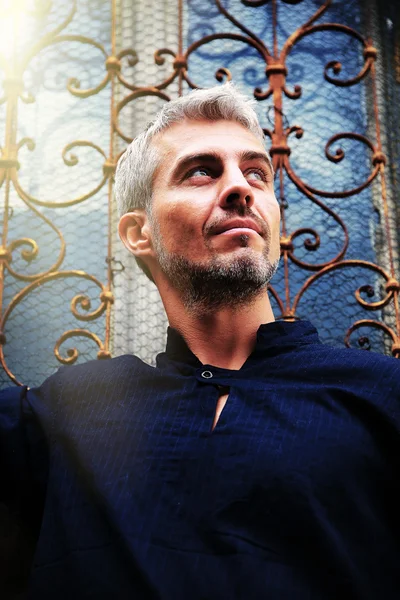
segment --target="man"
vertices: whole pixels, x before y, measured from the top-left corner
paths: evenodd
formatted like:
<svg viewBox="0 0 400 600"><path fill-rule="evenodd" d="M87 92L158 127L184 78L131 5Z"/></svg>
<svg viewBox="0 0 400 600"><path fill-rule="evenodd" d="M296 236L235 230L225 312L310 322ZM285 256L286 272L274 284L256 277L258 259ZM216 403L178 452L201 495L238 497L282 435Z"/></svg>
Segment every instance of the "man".
<svg viewBox="0 0 400 600"><path fill-rule="evenodd" d="M0 399L2 436L3 504L20 525L21 543L26 539L36 548L27 598L124 598L179 600L247 599L300 600L399 598L400 590L399 464L400 460L400 363L393 359L360 351L330 348L321 344L314 328L308 322L275 322L266 289L279 260L279 209L274 195L272 169L263 144L263 135L250 102L229 85L196 92L166 105L146 131L133 142L118 164L115 191L121 214L120 237L159 290L170 323L166 351L158 356L155 369L132 355L61 369L38 389L6 390Z"/></svg>

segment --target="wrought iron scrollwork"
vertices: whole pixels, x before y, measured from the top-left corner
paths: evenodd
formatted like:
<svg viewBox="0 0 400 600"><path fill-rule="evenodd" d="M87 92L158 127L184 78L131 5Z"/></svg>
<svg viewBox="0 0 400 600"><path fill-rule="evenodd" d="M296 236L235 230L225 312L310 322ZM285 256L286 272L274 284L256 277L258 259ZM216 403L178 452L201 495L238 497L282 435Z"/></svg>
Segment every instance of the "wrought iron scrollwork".
<svg viewBox="0 0 400 600"><path fill-rule="evenodd" d="M274 287L270 286L270 291L284 319L293 319L305 292L319 279L335 270L348 268L353 266L373 272L376 278L383 277L386 283L385 296L378 301L370 301L374 289L368 284L360 286L354 293L358 304L364 310L377 312L392 306L394 318L392 327L373 319L373 328L381 327L393 340L392 355L398 357L400 340L399 285L395 270L386 195L385 172L386 158L380 141L376 95L375 66L377 51L370 39L366 39L357 31L341 23L320 22L332 4L332 0L326 0L303 25L299 27L288 37L279 51L277 33L279 0L240 0L245 7L260 8L272 4L273 48L269 48L262 39L236 18L228 9L222 0L213 0L218 14L224 17L231 27L229 31L210 31L192 42L179 56L171 50L165 49L156 54L156 63L162 61L161 55L170 54L174 57L174 72L168 81L177 76L192 88L198 87L190 75L190 58L192 54L217 40L230 40L256 50L259 61L264 62L265 76L265 86L254 86L254 97L260 102L273 98L273 128L263 129L271 141L270 152L279 184L279 198L282 209L282 232L281 245L285 282L285 302L279 295ZM326 158L333 164L339 164L346 156L341 144L345 139L365 145L371 151L371 169L367 178L349 189L332 191L320 189L303 180L291 164L291 149L289 137L293 134L300 140L304 130L298 125L288 126L283 111L284 97L295 101L302 96L302 88L298 83L290 90L286 83L289 68L287 60L295 45L303 39L319 32L329 32L344 35L360 44L362 65L356 74L346 78L341 77L342 65L339 60L330 60L326 64L322 73L326 81L336 87L349 87L357 84L368 76L373 90L374 111L376 119L376 143L372 143L366 136L356 132L339 132L329 138L325 147ZM336 210L326 204L323 199L342 199L354 196L379 181L381 186L384 222L389 248L388 271L373 263L362 260L350 260L346 258L349 245L349 234L346 224ZM320 262L308 261L298 257L296 251L298 241L302 240L303 249L311 253L317 252L323 244L322 235L311 225L288 232L285 214L287 203L285 196L283 175L287 176L299 192L335 222L341 232L341 245L333 256ZM290 263L314 274L305 281L293 300L290 299ZM215 79L221 82L232 77L229 66L221 64L215 73ZM345 335L346 344L352 332L362 326L357 322ZM302 0L286 0L286 4L300 4Z"/></svg>
<svg viewBox="0 0 400 600"><path fill-rule="evenodd" d="M65 85L71 95L83 100L100 92L109 85L111 93L110 119L110 136L113 141L131 142L131 133L123 130L121 112L137 99L153 96L167 102L171 99L171 85L177 83L180 94L184 85L194 88L200 87L191 73L191 61L197 52L202 51L218 40L233 42L251 50L264 73L263 81L254 79L253 94L257 101L272 104L271 125L263 130L270 141L270 152L278 184L278 199L281 205L282 225L281 249L284 278L284 298L270 285L270 292L280 312L277 316L290 321L296 318L306 291L332 272L356 267L383 281L383 297L376 299L374 285L367 281L353 291L359 308L378 315L376 319L361 319L353 323L345 334L345 343L349 344L355 333L368 326L381 331L391 340L393 356L400 358L400 317L399 300L400 286L396 272L386 193L386 159L380 139L376 91L375 63L378 53L372 42L347 25L322 20L328 13L333 0L325 0L306 21L290 34L279 49L277 30L279 4L300 5L302 0L237 0L243 10L271 10L272 47L233 14L224 0L213 0L214 11L228 26L226 31L210 30L184 47L183 35L183 0L179 0L179 38L177 47L155 49L154 62L169 73L142 87L132 83L125 71L134 68L140 60L140 53L130 48L117 50L115 38L116 24L116 0L112 1L111 53L101 43L88 37L68 33L67 28L75 16L77 3L73 0L64 19L27 49L18 60L9 61L0 54L0 67L4 73L2 102L6 104L6 130L0 156L0 185L4 192L3 235L0 251L0 362L10 379L17 381L5 362L3 348L6 341L7 320L16 305L35 289L57 278L88 278L100 288L100 304L94 309L88 296L80 293L75 295L69 306L75 319L89 323L106 314L104 340L87 329L75 328L63 333L56 343L55 354L58 360L66 364L74 362L78 356L77 348L69 348L66 354L60 350L67 340L82 336L90 339L97 345L99 358L109 357L112 286L111 222L108 229L107 281L103 284L85 272L61 270L66 253L63 232L42 212L44 208L64 209L85 202L107 185L110 204L112 195L112 179L118 156L114 152L115 144L111 143L109 153L89 140L72 140L61 152L61 158L67 166L74 168L79 162L77 149L86 147L103 158L102 170L95 188L80 196L61 201L38 198L24 189L18 177L21 149L35 150L35 142L27 136L17 140L18 101L31 102L35 99L24 88L24 73L33 58L46 48L60 44L77 43L97 50L105 70L94 86L83 89L78 75L66 77ZM296 170L291 155L294 140L301 140L304 132L301 126L288 123L284 113L284 102L296 102L306 94L297 81L289 87L286 81L290 70L288 58L296 45L306 38L322 32L344 35L359 45L362 64L358 71L345 79L340 59L329 60L322 68L323 76L328 83L338 88L353 86L368 78L371 86L376 122L376 139L374 143L363 134L349 131L337 132L326 141L325 152L326 160L334 166L345 159L344 140L364 145L370 153L371 167L368 177L345 190L332 191L320 189L302 178ZM383 221L388 247L388 261L385 269L367 260L348 260L349 234L345 222L328 200L349 198L378 183L381 190ZM53 230L58 239L58 253L52 265L43 272L25 273L12 267L12 258L17 254L27 263L34 264L40 254L40 242L31 234L9 242L8 235L12 187L27 208ZM323 260L317 259L326 240L313 222L290 232L287 218L286 179L294 186L304 200L310 203L337 227L335 251ZM4 274L26 283L6 308L2 306ZM294 296L291 291L291 267L304 269L305 280ZM216 83L233 79L230 65L221 64L212 70ZM34 12L43 16L51 10L52 2L48 1L35 4ZM386 310L391 306L393 315L390 325L379 320L378 311ZM369 348L368 335L362 335L359 347ZM121 92L117 99L115 92L117 83Z"/></svg>
<svg viewBox="0 0 400 600"><path fill-rule="evenodd" d="M4 347L7 341L7 324L15 308L35 290L59 279L86 279L100 287L99 306L92 310L90 297L79 293L72 299L70 307L72 314L77 320L91 322L106 313L104 341L88 329L74 329L64 332L55 344L54 353L58 360L65 364L73 363L79 354L76 349L68 350L66 359L60 352L60 345L67 340L77 336L83 336L92 340L98 345L98 358L110 357L109 345L110 339L110 319L113 296L111 289L112 268L108 267L108 281L103 284L87 272L62 270L66 249L66 245L63 233L41 209L48 208L64 209L84 202L99 192L106 184L112 181L116 160L111 147L109 154L93 142L86 140L73 140L61 150L61 157L65 165L72 168L80 162L76 150L83 147L92 149L103 157L103 167L99 183L91 190L75 198L61 201L54 200L48 201L36 197L23 188L18 176L20 164L19 151L25 147L32 153L35 149L35 141L29 137L24 137L18 141L18 99L26 103L35 102L35 97L24 89L24 74L30 64L44 49L57 45L73 42L96 48L103 57L105 68L104 78L95 86L87 89L81 89L79 78L75 77L66 78L66 88L70 94L83 99L98 93L108 84L112 85L119 71L119 59L116 55L115 40L112 46L112 53L110 57L101 43L88 37L63 33L76 15L77 3L73 0L64 19L50 31L31 44L20 56L15 54L10 61L0 54L0 66L4 74L3 86L4 94L2 100L6 105L6 119L5 142L1 147L0 160L0 182L4 195L3 232L0 252L0 363L8 377L17 384L21 384L7 365L4 354ZM8 241L8 225L10 217L12 188L31 213L35 215L55 233L59 241L58 254L53 263L45 271L24 273L12 267L12 262L17 252L26 264L35 264L41 252L40 242L31 235ZM29 12L30 17L43 17L51 11L53 4L50 0L35 4L34 11L22 6L11 8L9 17L17 20L23 10ZM5 276L27 283L11 300L7 306L3 306ZM123 56L134 57L133 51L126 51ZM113 5L113 27L115 27L115 6ZM109 203L113 191L109 185ZM55 181L54 190L59 187ZM112 107L114 98L112 89Z"/></svg>

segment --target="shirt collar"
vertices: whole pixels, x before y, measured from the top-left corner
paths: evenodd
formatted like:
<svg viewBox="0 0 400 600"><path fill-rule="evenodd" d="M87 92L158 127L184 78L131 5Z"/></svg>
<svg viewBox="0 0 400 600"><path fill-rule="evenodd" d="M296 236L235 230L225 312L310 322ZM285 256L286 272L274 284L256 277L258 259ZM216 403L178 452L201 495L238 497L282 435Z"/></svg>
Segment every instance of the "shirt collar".
<svg viewBox="0 0 400 600"><path fill-rule="evenodd" d="M285 347L305 344L320 343L317 331L313 325L308 321L299 320L292 322L282 320L260 325L257 334L256 345L252 354ZM175 361L187 363L198 366L202 364L198 358L193 353L180 333L172 327L168 327L167 332L167 341L165 353L158 355L157 360L157 365L160 366L165 358Z"/></svg>

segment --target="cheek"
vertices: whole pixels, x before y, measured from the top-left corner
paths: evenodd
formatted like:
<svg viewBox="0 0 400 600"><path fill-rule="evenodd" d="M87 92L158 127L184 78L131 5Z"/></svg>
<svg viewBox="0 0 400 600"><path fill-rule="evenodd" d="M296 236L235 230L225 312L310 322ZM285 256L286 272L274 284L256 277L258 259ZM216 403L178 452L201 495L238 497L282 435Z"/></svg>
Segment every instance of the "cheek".
<svg viewBox="0 0 400 600"><path fill-rule="evenodd" d="M180 247L198 242L197 238L198 236L199 228L193 220L193 212L191 216L187 211L182 210L180 206L175 206L161 217L163 225L161 229L162 234L165 240L169 240L171 247Z"/></svg>
<svg viewBox="0 0 400 600"><path fill-rule="evenodd" d="M271 236L271 249L273 253L274 257L280 255L280 210L279 206L277 202L273 202L270 207L269 216L268 222L269 221Z"/></svg>
<svg viewBox="0 0 400 600"><path fill-rule="evenodd" d="M272 214L272 226L274 230L277 234L279 237L280 231L280 226L281 216L280 207L277 201L275 200L271 208Z"/></svg>
<svg viewBox="0 0 400 600"><path fill-rule="evenodd" d="M281 217L280 212L280 208L276 200L272 200L268 204L263 216L264 220L268 222L271 233L273 239L280 236L280 223Z"/></svg>
<svg viewBox="0 0 400 600"><path fill-rule="evenodd" d="M278 214L275 221L274 220L273 229L273 235L277 240L279 244L280 238L280 213L278 213Z"/></svg>

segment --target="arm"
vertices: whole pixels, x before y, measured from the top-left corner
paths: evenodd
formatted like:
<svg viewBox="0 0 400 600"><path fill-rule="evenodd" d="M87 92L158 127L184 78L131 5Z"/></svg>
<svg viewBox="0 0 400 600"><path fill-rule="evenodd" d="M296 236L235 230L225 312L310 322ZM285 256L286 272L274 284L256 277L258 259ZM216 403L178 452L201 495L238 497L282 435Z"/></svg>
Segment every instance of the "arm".
<svg viewBox="0 0 400 600"><path fill-rule="evenodd" d="M24 588L28 579L36 543L39 534L43 509L48 465L46 442L38 422L29 404L29 393L26 388L16 386L0 391L0 597L14 599Z"/></svg>

